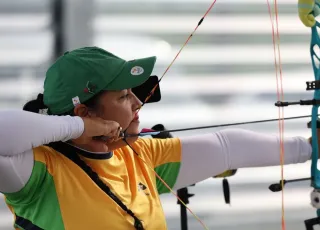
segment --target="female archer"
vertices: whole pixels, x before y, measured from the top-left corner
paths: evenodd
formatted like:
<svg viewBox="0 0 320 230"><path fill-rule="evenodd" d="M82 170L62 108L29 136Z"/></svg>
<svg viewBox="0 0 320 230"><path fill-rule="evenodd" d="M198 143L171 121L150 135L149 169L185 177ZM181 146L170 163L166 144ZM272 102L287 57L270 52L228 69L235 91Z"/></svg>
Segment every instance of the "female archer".
<svg viewBox="0 0 320 230"><path fill-rule="evenodd" d="M279 165L279 137L240 129L229 129L207 134L180 138L160 139L129 137L123 138L119 133L132 134L139 134L139 117L137 112L142 105L131 90L146 81L152 73L156 58L151 57L126 61L105 50L95 47L86 47L64 53L47 71L44 86L44 93L39 95L37 99L26 104L23 111L10 110L0 112L0 190L5 196L5 201L15 217L14 225L16 229L72 230L79 229L112 230L133 229L167 229L165 218L159 198L160 194L196 183L216 175L226 170L250 167L258 167ZM311 157L311 145L308 139L301 137L284 138L285 164L296 164L308 161ZM48 115L42 115L43 111L47 111ZM161 180L168 184L167 188ZM109 137L103 140L101 136ZM156 177L155 171L160 177Z"/></svg>

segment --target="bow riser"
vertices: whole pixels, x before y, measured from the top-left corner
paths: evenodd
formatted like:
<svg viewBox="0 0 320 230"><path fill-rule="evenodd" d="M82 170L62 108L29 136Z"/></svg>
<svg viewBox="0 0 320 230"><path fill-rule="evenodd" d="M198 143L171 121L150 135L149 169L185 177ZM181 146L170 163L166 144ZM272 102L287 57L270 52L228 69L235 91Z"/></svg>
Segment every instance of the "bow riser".
<svg viewBox="0 0 320 230"><path fill-rule="evenodd" d="M318 115L319 105L318 101L320 98L320 79L319 62L320 60L318 55L320 54L315 52L319 52L320 48L320 42L319 35L317 29L319 28L319 24L317 21L311 29L311 35L310 52L315 81L307 84L307 90L314 90L314 103L312 109L312 118L311 122L312 136L312 148L311 171L311 186L315 189L311 193L311 205L317 209L317 217L311 219L305 220L305 225L307 230L314 230L313 226L320 224L320 199L319 201L320 195L320 172L317 166L319 155L318 137L318 133L317 129L319 128Z"/></svg>

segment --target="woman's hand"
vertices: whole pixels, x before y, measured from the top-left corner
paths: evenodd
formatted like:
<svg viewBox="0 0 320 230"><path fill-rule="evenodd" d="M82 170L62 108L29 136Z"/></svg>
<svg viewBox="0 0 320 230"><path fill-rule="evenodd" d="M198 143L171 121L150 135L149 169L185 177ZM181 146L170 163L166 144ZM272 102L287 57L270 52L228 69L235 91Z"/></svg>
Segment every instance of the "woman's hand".
<svg viewBox="0 0 320 230"><path fill-rule="evenodd" d="M80 146L84 146L85 145L89 147L91 151L95 151L99 152L103 149L105 152L107 149L106 143L109 143L114 142L120 139L120 134L122 130L120 124L114 121L109 121L96 117L92 118L82 117L82 118L84 122L84 131L80 137L78 138L73 140L73 144L74 143ZM102 139L96 137L102 137L100 136L108 137L107 142Z"/></svg>

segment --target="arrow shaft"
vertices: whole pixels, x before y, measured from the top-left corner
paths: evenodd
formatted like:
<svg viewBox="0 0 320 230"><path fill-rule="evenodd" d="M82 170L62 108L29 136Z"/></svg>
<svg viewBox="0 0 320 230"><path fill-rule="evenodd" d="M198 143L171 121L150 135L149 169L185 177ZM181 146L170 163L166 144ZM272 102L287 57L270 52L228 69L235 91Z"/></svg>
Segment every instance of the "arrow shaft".
<svg viewBox="0 0 320 230"><path fill-rule="evenodd" d="M180 132L194 130L206 129L211 128L226 127L242 125L250 124L263 123L271 122L275 121L284 120L290 120L308 118L312 116L310 115L304 115L302 116L297 116L282 118L281 119L277 118L261 120L250 121L244 122L229 123L216 125L201 126L185 128L177 129L166 130L162 131L142 132L138 134L125 134L124 137L133 137L151 135L156 135L163 132L171 132L169 133L176 132Z"/></svg>

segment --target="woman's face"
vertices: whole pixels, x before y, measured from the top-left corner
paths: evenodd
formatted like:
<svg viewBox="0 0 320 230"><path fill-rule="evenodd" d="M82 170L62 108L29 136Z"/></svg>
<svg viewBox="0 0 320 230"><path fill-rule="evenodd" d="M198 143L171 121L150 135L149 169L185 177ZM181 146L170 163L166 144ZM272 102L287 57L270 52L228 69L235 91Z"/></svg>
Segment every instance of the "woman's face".
<svg viewBox="0 0 320 230"><path fill-rule="evenodd" d="M137 97L132 93L131 89L125 89L127 90L115 91L107 91L103 93L99 96L94 110L91 109L82 104L77 105L74 111L75 115L84 117L89 116L99 117L105 120L114 121L118 122L122 128L128 134L139 134L139 117L136 111L141 107L141 103ZM104 143L98 144L93 141L85 145L81 145L80 147L90 151L97 152L104 152L111 151L115 149L120 148L127 144L122 140L117 140L119 141L108 143ZM139 137L132 137L125 140L129 143L134 143Z"/></svg>
<svg viewBox="0 0 320 230"><path fill-rule="evenodd" d="M140 108L141 104L140 100L136 97L130 89L126 89L119 91L108 91L102 94L99 99L98 106L98 116L105 120L110 120L115 121L119 123L123 130L126 130L126 133L131 134L135 134L139 133L139 117L136 111Z"/></svg>

